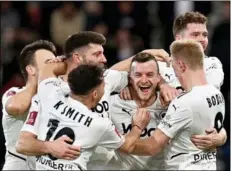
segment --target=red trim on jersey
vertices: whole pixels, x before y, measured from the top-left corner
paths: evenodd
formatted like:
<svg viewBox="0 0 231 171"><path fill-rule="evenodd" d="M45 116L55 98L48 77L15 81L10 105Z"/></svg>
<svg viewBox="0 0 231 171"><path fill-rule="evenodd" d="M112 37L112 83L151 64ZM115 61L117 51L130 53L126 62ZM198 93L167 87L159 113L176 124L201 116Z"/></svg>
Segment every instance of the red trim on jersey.
<svg viewBox="0 0 231 171"><path fill-rule="evenodd" d="M7 91L6 97L15 95L16 93L16 92L12 90L8 92Z"/></svg>
<svg viewBox="0 0 231 171"><path fill-rule="evenodd" d="M121 136L118 130L115 128L115 131L120 138Z"/></svg>
<svg viewBox="0 0 231 171"><path fill-rule="evenodd" d="M33 125L34 125L35 121L37 117L38 112L34 111L32 111L31 113L30 111L29 117L26 123L26 124Z"/></svg>

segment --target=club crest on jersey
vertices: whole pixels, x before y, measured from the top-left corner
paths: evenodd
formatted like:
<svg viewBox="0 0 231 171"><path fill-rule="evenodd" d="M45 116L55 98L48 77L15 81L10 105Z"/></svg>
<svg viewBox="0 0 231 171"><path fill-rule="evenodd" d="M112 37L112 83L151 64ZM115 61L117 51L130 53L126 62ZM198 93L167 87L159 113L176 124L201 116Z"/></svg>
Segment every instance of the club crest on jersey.
<svg viewBox="0 0 231 171"><path fill-rule="evenodd" d="M10 91L6 94L6 97L12 96L16 94L16 92L12 90Z"/></svg>
<svg viewBox="0 0 231 171"><path fill-rule="evenodd" d="M162 119L165 117L166 113L166 111L163 111L159 113L159 118Z"/></svg>
<svg viewBox="0 0 231 171"><path fill-rule="evenodd" d="M35 121L37 117L38 112L34 111L33 111L29 113L29 117L26 123L26 124L33 125L34 125Z"/></svg>

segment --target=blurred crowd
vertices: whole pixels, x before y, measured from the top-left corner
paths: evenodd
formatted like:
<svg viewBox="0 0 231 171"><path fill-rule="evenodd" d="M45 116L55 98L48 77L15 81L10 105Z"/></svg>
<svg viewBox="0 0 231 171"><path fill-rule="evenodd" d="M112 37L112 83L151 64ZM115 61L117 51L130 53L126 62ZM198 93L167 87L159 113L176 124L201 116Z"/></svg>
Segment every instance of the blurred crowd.
<svg viewBox="0 0 231 171"><path fill-rule="evenodd" d="M230 104L229 99L230 87L230 2L213 1L195 2L191 1L147 2L134 2L130 1L112 2L99 2L95 1L77 2L69 2L65 1L61 2L37 2L33 1L23 2L16 2L6 1L1 3L1 45L0 49L1 53L0 64L0 95L13 86L17 86L21 87L24 83L18 66L17 59L22 48L27 44L38 39L47 39L52 41L57 46L59 54L62 54L62 47L68 35L85 30L91 30L101 33L107 38L107 42L105 46L105 54L108 60L108 66L129 57L145 48L162 48L169 52L169 44L173 41L172 26L174 18L179 15L188 11L200 11L208 17L209 46L206 52L207 56L217 56L222 62L225 75L222 91L226 99L227 109L225 125L228 135L230 135ZM221 152L224 156L228 154L229 146L226 144ZM2 134L0 137L1 145L1 149L4 148L4 139ZM223 157L227 160L230 164L230 158Z"/></svg>

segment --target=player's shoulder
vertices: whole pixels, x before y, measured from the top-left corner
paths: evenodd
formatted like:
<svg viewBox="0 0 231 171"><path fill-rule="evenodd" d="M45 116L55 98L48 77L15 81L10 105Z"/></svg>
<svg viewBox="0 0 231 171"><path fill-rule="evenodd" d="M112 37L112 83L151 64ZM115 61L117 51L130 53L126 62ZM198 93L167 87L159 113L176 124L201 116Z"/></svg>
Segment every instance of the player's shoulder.
<svg viewBox="0 0 231 171"><path fill-rule="evenodd" d="M37 104L38 105L40 101L38 95L37 94L33 96L32 99L32 104Z"/></svg>
<svg viewBox="0 0 231 171"><path fill-rule="evenodd" d="M191 91L187 91L189 92L183 92L174 99L172 101L170 104L171 105L179 106L183 108L187 108L189 107L191 102L192 102L192 98L194 93Z"/></svg>
<svg viewBox="0 0 231 171"><path fill-rule="evenodd" d="M219 66L220 65L222 65L220 60L218 60L220 59L214 56L209 56L211 57L205 57L204 59L204 63L207 65L214 65L211 67L215 68Z"/></svg>
<svg viewBox="0 0 231 171"><path fill-rule="evenodd" d="M12 87L6 91L3 95L2 97L2 101L3 103L8 99L26 88L22 87L24 88L16 87Z"/></svg>
<svg viewBox="0 0 231 171"><path fill-rule="evenodd" d="M108 129L109 126L113 124L112 123L111 120L107 117L101 117L97 115L95 115L95 113L93 113L91 114L95 116L93 116L92 128L93 130L99 132L103 132Z"/></svg>
<svg viewBox="0 0 231 171"><path fill-rule="evenodd" d="M127 100L121 99L119 94L115 94L110 97L111 98L110 101L110 108L115 108L113 109L120 108L130 108L134 106L134 101L132 100Z"/></svg>

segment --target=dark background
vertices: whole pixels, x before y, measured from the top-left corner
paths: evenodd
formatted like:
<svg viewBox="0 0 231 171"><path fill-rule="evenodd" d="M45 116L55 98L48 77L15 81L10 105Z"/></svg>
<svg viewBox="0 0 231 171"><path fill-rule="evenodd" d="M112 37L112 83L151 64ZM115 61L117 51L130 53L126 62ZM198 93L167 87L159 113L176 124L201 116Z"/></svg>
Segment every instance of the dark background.
<svg viewBox="0 0 231 171"><path fill-rule="evenodd" d="M59 54L62 54L62 46L66 36L82 30L92 30L104 34L107 39L107 45L105 45L105 54L108 60L108 67L119 61L129 57L145 48L162 48L169 52L169 44L173 41L172 28L173 21L176 16L187 11L197 11L201 12L208 17L209 45L206 54L210 56L217 56L222 62L225 75L224 83L221 89L226 101L226 112L225 125L228 135L228 139L226 144L219 148L219 154L218 167L223 170L230 170L230 103L229 99L230 93L230 2L215 2L201 1L191 2L187 1L175 2L171 1L153 2L59 2L1 2L1 39L0 78L0 97L8 89L13 86L23 86L24 84L17 62L17 57L24 46L33 41L41 38L53 41L57 46L59 50ZM5 149L4 142L4 135L0 124L0 169L4 162Z"/></svg>

